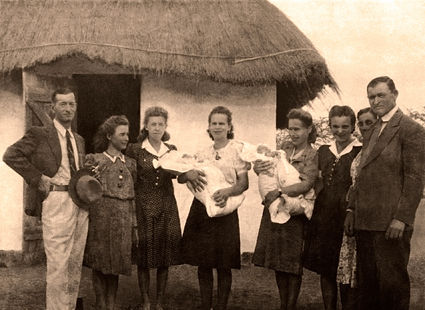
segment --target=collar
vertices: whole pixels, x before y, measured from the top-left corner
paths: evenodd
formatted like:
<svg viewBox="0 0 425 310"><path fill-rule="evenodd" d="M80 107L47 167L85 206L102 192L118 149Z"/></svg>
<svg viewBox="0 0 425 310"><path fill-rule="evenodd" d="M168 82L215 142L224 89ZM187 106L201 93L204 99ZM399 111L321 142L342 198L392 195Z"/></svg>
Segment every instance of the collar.
<svg viewBox="0 0 425 310"><path fill-rule="evenodd" d="M354 139L350 144L346 146L344 150L340 153L337 152L336 142L337 141L333 140L330 145L330 151L337 157L335 158L339 158L346 154L347 154L352 151L353 147L358 146L362 146L362 144L356 139L358 138L354 138Z"/></svg>
<svg viewBox="0 0 425 310"><path fill-rule="evenodd" d="M107 157L113 162L115 163L117 158L119 158L124 164L125 162L125 158L124 154L120 153L121 154L117 156L113 156L109 154L105 151L102 153Z"/></svg>
<svg viewBox="0 0 425 310"><path fill-rule="evenodd" d="M142 143L141 148L144 149L150 153L159 157L163 155L169 151L169 149L161 140L161 143L159 151L157 152L150 143L147 137Z"/></svg>
<svg viewBox="0 0 425 310"><path fill-rule="evenodd" d="M395 107L386 114L381 117L382 122L385 123L389 121L394 115L397 112L398 108L396 105Z"/></svg>
<svg viewBox="0 0 425 310"><path fill-rule="evenodd" d="M66 137L66 133L67 129L55 119L53 119L53 124L57 131L64 137ZM74 140L74 136L71 129L68 129L69 132L72 139L73 138Z"/></svg>

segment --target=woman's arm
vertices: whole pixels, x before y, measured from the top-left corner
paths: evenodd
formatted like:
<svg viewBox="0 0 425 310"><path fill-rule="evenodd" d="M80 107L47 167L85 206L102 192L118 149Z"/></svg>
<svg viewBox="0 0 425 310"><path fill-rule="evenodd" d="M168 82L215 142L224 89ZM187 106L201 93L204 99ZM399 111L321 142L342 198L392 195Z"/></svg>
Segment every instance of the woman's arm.
<svg viewBox="0 0 425 310"><path fill-rule="evenodd" d="M205 173L199 170L193 169L185 173L181 174L177 177L178 183L183 183L190 182L195 191L202 191L205 187L203 186L207 184L207 183L204 177L205 177Z"/></svg>
<svg viewBox="0 0 425 310"><path fill-rule="evenodd" d="M237 181L235 185L231 187L225 188L218 190L213 194L212 198L216 201L216 205L220 207L224 207L226 203L228 198L232 196L237 196L241 194L249 188L248 174L247 172L243 172L237 175Z"/></svg>

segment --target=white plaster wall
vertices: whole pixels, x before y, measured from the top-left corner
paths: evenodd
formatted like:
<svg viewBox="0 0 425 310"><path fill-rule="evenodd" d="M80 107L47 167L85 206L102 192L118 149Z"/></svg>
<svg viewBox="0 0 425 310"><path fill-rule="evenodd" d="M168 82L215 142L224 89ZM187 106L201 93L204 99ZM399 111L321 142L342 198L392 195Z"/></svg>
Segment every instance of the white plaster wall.
<svg viewBox="0 0 425 310"><path fill-rule="evenodd" d="M23 196L23 179L2 161L0 163L0 221L1 225L0 232L0 250L22 250ZM10 79L6 77L1 79L0 84L0 111L3 111L0 115L0 130L2 138L0 141L0 156L2 156L7 147L23 136L25 128L25 107L23 103L22 96L17 94L23 90L15 89L19 86L14 85Z"/></svg>
<svg viewBox="0 0 425 310"><path fill-rule="evenodd" d="M235 130L235 139L249 142L254 144L265 143L274 148L275 144L275 121L276 105L275 101L276 95L274 86L247 87L216 83L207 81L197 82L171 77L150 77L143 77L141 96L141 122L143 122L144 111L151 106L158 105L164 107L169 113L168 131L171 135L170 143L175 144L179 150L193 155L198 150L204 148L213 143L207 134L208 118L209 113L216 105L223 105L229 108L233 114L233 122ZM245 200L239 211L241 238L241 250L245 252L254 250L263 208L257 185L257 177L251 169L249 173L250 188L246 193ZM175 193L178 204L183 229L193 197L187 188L183 185L175 183Z"/></svg>

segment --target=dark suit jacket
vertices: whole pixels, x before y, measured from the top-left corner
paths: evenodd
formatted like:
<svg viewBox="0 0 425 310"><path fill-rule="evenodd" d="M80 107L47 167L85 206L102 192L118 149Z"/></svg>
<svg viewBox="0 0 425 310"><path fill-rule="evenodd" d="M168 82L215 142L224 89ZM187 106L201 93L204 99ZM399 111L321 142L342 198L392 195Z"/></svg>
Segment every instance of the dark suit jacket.
<svg viewBox="0 0 425 310"><path fill-rule="evenodd" d="M386 231L392 219L397 219L409 225L413 224L418 205L423 195L425 172L425 129L415 121L398 110L384 128L374 148L366 159L358 174L354 194L351 198L350 204L355 210L355 229L379 231ZM367 148L369 137L365 136L365 142L363 149Z"/></svg>
<svg viewBox="0 0 425 310"><path fill-rule="evenodd" d="M25 213L32 216L41 216L41 204L44 199L43 195L37 188L39 182L43 174L49 177L53 177L57 172L61 163L62 157L59 139L57 131L53 124L41 127L34 126L29 129L22 138L8 148L3 156L3 161L26 180L29 186L26 194L25 209ZM84 163L85 147L83 138L74 132L73 133L76 141L79 157L79 162L80 168Z"/></svg>

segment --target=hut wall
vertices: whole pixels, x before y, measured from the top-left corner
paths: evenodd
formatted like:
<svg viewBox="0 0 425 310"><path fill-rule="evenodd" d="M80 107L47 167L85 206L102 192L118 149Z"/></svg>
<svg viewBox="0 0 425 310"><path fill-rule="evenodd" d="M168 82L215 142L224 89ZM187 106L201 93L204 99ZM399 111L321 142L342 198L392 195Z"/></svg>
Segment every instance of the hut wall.
<svg viewBox="0 0 425 310"><path fill-rule="evenodd" d="M0 167L0 221L1 225L0 234L0 251L22 251L23 199L23 179L11 169L1 160ZM7 147L23 136L25 129L25 105L23 100L22 81L22 71L15 71L11 73L12 74L0 76L0 111L0 131L2 135L0 142L0 156L2 156Z"/></svg>
<svg viewBox="0 0 425 310"><path fill-rule="evenodd" d="M276 88L272 85L253 87L237 86L206 81L191 81L182 78L168 77L145 76L142 81L141 102L141 123L146 108L155 105L163 106L169 113L169 122L167 130L171 135L170 143L175 144L179 150L191 154L213 143L206 132L208 125L208 116L213 107L223 105L232 110L235 135L235 139L248 142L254 144L265 143L274 149L275 141ZM251 169L249 173L250 187L246 194L245 200L239 211L241 238L242 252L253 252L263 208L262 207L255 173ZM183 228L189 211L193 196L185 186L175 183L175 191L180 213L182 228Z"/></svg>

